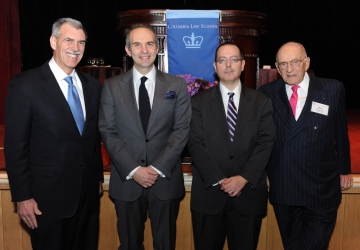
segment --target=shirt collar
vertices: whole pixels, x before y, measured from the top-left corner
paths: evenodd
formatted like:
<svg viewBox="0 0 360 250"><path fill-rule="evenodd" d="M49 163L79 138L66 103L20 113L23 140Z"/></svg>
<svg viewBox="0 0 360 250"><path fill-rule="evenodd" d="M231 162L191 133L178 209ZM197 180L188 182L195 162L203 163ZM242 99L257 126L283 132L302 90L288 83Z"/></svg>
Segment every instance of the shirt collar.
<svg viewBox="0 0 360 250"><path fill-rule="evenodd" d="M68 76L58 65L55 61L53 56L49 62L49 66L55 77L57 81L57 82L61 82L66 76ZM75 71L74 69L70 75L71 76L75 79Z"/></svg>
<svg viewBox="0 0 360 250"><path fill-rule="evenodd" d="M156 75L156 69L154 65L153 66L153 67L151 71L147 74L145 75L148 79L149 80L154 83L155 83ZM137 84L135 83L140 83L140 81L141 77L145 76L143 75L136 70L134 66L133 68L133 75L134 83Z"/></svg>
<svg viewBox="0 0 360 250"><path fill-rule="evenodd" d="M227 88L220 82L220 89L223 100L227 100L225 99L228 98L228 94L229 92L233 92L235 96L238 96L236 97L240 98L241 88L241 82L239 79L239 83L235 89L233 90L232 91Z"/></svg>

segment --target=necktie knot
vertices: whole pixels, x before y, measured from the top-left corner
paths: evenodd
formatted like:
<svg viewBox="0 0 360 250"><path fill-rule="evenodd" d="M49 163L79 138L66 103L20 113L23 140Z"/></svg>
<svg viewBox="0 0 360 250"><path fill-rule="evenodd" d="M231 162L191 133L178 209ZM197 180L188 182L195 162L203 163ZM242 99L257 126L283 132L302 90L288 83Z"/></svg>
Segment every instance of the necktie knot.
<svg viewBox="0 0 360 250"><path fill-rule="evenodd" d="M293 87L291 88L293 92L297 93L298 88L300 88L300 86L298 85L293 85L295 86L291 86Z"/></svg>
<svg viewBox="0 0 360 250"><path fill-rule="evenodd" d="M73 85L72 76L68 76L63 79L70 85Z"/></svg>

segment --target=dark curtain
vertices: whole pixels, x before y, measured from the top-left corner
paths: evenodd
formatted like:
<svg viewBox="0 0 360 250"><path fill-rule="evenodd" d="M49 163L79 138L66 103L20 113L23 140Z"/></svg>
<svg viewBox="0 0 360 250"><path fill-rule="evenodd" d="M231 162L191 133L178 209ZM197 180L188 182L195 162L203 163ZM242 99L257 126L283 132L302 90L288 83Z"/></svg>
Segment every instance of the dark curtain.
<svg viewBox="0 0 360 250"><path fill-rule="evenodd" d="M19 29L18 0L0 0L0 59L1 57L0 64L0 124L3 124L5 119L5 102L8 84L12 76L20 72L21 69L20 64L20 38Z"/></svg>

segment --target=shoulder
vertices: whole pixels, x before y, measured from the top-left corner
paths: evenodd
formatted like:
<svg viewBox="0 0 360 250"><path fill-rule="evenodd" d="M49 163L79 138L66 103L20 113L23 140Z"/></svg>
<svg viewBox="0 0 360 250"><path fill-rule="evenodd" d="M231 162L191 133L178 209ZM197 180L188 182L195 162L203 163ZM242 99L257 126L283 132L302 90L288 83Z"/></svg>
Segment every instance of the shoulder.
<svg viewBox="0 0 360 250"><path fill-rule="evenodd" d="M179 83L186 84L186 83L185 79L182 78L174 75L163 72L159 70L157 70L156 74L156 78L161 81L170 82L175 82Z"/></svg>
<svg viewBox="0 0 360 250"><path fill-rule="evenodd" d="M320 84L325 88L334 87L338 87L343 85L343 83L337 80L333 79L310 76L310 84L312 83L316 84Z"/></svg>

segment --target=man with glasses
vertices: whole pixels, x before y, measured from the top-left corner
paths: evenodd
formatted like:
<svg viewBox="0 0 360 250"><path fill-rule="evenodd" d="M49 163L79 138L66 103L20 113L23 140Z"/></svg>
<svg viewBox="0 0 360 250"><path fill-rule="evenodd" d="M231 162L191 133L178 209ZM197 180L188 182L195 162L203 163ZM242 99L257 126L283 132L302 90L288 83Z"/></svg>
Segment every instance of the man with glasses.
<svg viewBox="0 0 360 250"><path fill-rule="evenodd" d="M191 202L191 207L195 249L200 250L222 250L227 237L229 249L251 250L256 249L263 216L266 214L268 195L265 168L269 158L275 138L275 130L272 118L273 109L270 99L258 91L248 88L241 84L240 77L245 65L244 57L239 47L232 43L224 43L216 49L214 67L220 80L219 84L192 97L192 116L188 146L190 154L194 163Z"/></svg>
<svg viewBox="0 0 360 250"><path fill-rule="evenodd" d="M274 110L273 118L275 123L277 137L267 169L270 188L269 196L274 209L283 242L284 248L297 250L310 249L322 250L327 248L336 222L337 210L341 200L341 190L348 190L352 185L352 179L350 165L349 143L344 98L345 93L343 84L339 81L309 76L307 72L310 64L310 59L302 45L295 42L290 42L283 45L277 52L275 64L282 79L264 85L259 90L271 97Z"/></svg>

